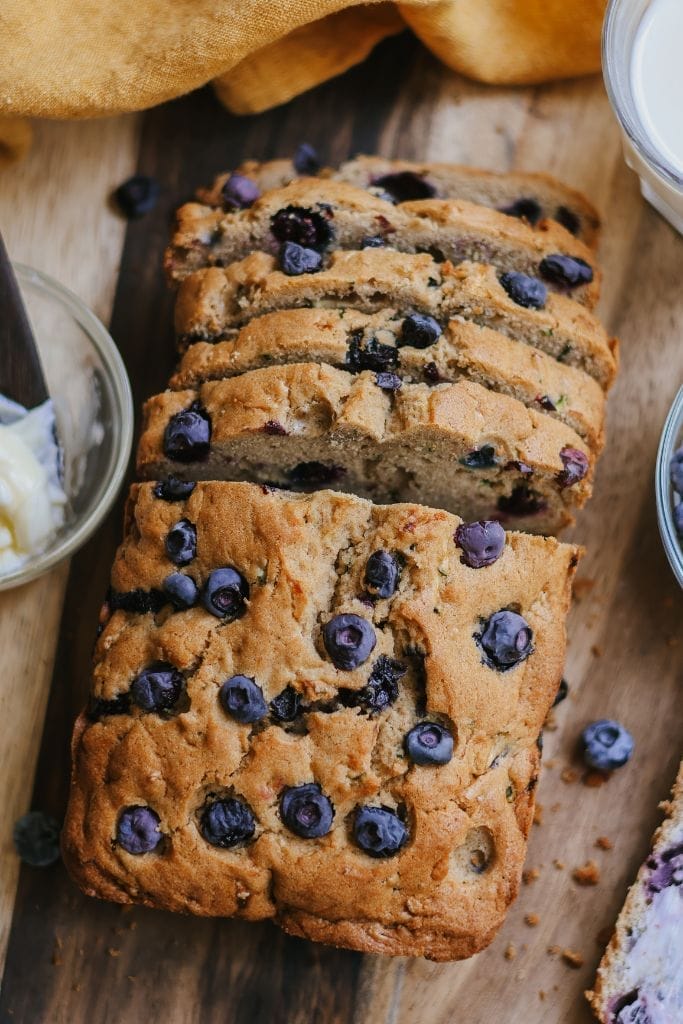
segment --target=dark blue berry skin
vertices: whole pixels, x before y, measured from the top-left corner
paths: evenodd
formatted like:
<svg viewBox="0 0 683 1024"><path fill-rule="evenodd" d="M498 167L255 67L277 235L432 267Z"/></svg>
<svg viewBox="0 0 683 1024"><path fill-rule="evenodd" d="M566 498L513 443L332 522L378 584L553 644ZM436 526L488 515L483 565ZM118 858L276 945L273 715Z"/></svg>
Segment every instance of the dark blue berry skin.
<svg viewBox="0 0 683 1024"><path fill-rule="evenodd" d="M396 814L389 810L382 807L366 806L359 806L356 811L353 827L353 835L358 846L371 857L378 858L385 858L395 855L406 843L408 836L406 827Z"/></svg>
<svg viewBox="0 0 683 1024"><path fill-rule="evenodd" d="M491 445L483 445L480 449L476 449L470 452L460 460L461 464L471 469L486 469L496 467L495 448Z"/></svg>
<svg viewBox="0 0 683 1024"><path fill-rule="evenodd" d="M372 184L387 193L388 198L395 203L432 198L437 194L434 186L416 173L411 171L403 171L385 175L373 180Z"/></svg>
<svg viewBox="0 0 683 1024"><path fill-rule="evenodd" d="M376 644L376 637L372 625L365 619L357 615L350 613L335 616L323 627L323 641L326 650L336 668L347 671L357 668L367 660Z"/></svg>
<svg viewBox="0 0 683 1024"><path fill-rule="evenodd" d="M285 789L281 797L280 812L282 819L287 828L295 834L305 839L320 838L330 831L334 815L334 811L331 801L322 792L319 784L311 783Z"/></svg>
<svg viewBox="0 0 683 1024"><path fill-rule="evenodd" d="M452 759L453 751L453 737L447 729L437 723L429 722L418 723L406 736L404 743L406 754L414 763L420 766L438 766L446 764Z"/></svg>
<svg viewBox="0 0 683 1024"><path fill-rule="evenodd" d="M243 576L236 570L230 567L213 570L204 586L201 596L202 603L206 610L217 617L230 622L243 616L247 609L247 601L249 597L249 585Z"/></svg>
<svg viewBox="0 0 683 1024"><path fill-rule="evenodd" d="M649 893L654 894L672 886L683 886L683 842L669 847L661 852L648 858L647 866L650 871L646 884Z"/></svg>
<svg viewBox="0 0 683 1024"><path fill-rule="evenodd" d="M594 276L592 268L587 262L580 258L557 253L545 257L538 266L541 274L546 280L569 289L592 282Z"/></svg>
<svg viewBox="0 0 683 1024"><path fill-rule="evenodd" d="M352 373L360 372L364 370L370 370L378 372L395 369L399 362L399 353L396 347L379 343L376 338L371 337L365 340L361 337L353 337L349 343L346 359L346 363Z"/></svg>
<svg viewBox="0 0 683 1024"><path fill-rule="evenodd" d="M361 249L370 248L376 248L385 247L387 243L385 239L380 236L368 236L362 239L360 246Z"/></svg>
<svg viewBox="0 0 683 1024"><path fill-rule="evenodd" d="M221 191L223 205L226 210L232 210L249 208L261 195L260 189L254 180L242 175L233 172L225 182Z"/></svg>
<svg viewBox="0 0 683 1024"><path fill-rule="evenodd" d="M268 714L268 708L260 686L252 678L241 675L235 675L222 684L219 694L220 702L225 712L241 724L250 724L260 720Z"/></svg>
<svg viewBox="0 0 683 1024"><path fill-rule="evenodd" d="M398 682L407 673L407 666L398 660L381 655L373 666L368 682L360 691L356 691L349 695L349 702L353 705L362 707L372 713L380 713L395 702L398 696Z"/></svg>
<svg viewBox="0 0 683 1024"><path fill-rule="evenodd" d="M411 314L404 319L401 328L398 344L402 346L409 346L420 349L424 349L435 343L442 334L442 329L439 323L434 317L418 314Z"/></svg>
<svg viewBox="0 0 683 1024"><path fill-rule="evenodd" d="M330 222L331 213L319 212L308 208L293 206L288 206L274 214L271 220L271 232L276 240L281 243L293 242L304 248L320 251L327 247L333 238L333 231Z"/></svg>
<svg viewBox="0 0 683 1024"><path fill-rule="evenodd" d="M154 488L154 494L156 498L170 502L182 501L190 497L196 486L195 481L184 481L180 480L170 475L167 479L158 482Z"/></svg>
<svg viewBox="0 0 683 1024"><path fill-rule="evenodd" d="M536 278L519 272L507 272L500 275L500 283L511 299L517 304L526 308L543 309L547 300L547 289L543 282Z"/></svg>
<svg viewBox="0 0 683 1024"><path fill-rule="evenodd" d="M191 408L175 414L169 421L165 429L163 444L164 452L169 459L179 462L188 462L204 460L209 454L211 435L211 423L207 413L199 408Z"/></svg>
<svg viewBox="0 0 683 1024"><path fill-rule="evenodd" d="M683 496L683 447L679 447L673 454L670 461L669 467L671 483L673 487L679 495Z"/></svg>
<svg viewBox="0 0 683 1024"><path fill-rule="evenodd" d="M376 372L375 383L381 390L392 392L399 391L402 386L402 379L398 374L386 372Z"/></svg>
<svg viewBox="0 0 683 1024"><path fill-rule="evenodd" d="M555 698L552 706L554 707L564 701L568 695L569 690L569 686L565 678L562 678Z"/></svg>
<svg viewBox="0 0 683 1024"><path fill-rule="evenodd" d="M59 841L60 831L59 823L52 817L41 811L32 811L19 818L15 823L13 829L13 842L21 861L33 867L46 867L56 862L60 855Z"/></svg>
<svg viewBox="0 0 683 1024"><path fill-rule="evenodd" d="M155 661L140 672L131 685L130 692L132 700L142 710L149 713L154 712L158 713L172 709L180 696L184 683L183 677L177 669L169 663L161 661Z"/></svg>
<svg viewBox="0 0 683 1024"><path fill-rule="evenodd" d="M505 531L497 521L478 521L471 523L462 523L455 532L455 542L462 550L461 562L469 567L477 569L492 565L501 555L505 546Z"/></svg>
<svg viewBox="0 0 683 1024"><path fill-rule="evenodd" d="M683 500L674 507L673 514L674 525L679 538L683 538Z"/></svg>
<svg viewBox="0 0 683 1024"><path fill-rule="evenodd" d="M168 557L175 565L182 566L189 564L196 556L197 535L195 526L186 519L182 519L173 526L165 538L165 549Z"/></svg>
<svg viewBox="0 0 683 1024"><path fill-rule="evenodd" d="M399 562L395 555L385 550L379 550L372 553L367 560L364 577L364 584L371 596L383 599L388 599L395 593L399 583L401 570Z"/></svg>
<svg viewBox="0 0 683 1024"><path fill-rule="evenodd" d="M243 801L232 798L223 798L214 800L206 805L202 812L200 820L200 829L205 840L214 846L227 849L232 848L251 839L255 831L256 820L251 808Z"/></svg>
<svg viewBox="0 0 683 1024"><path fill-rule="evenodd" d="M163 588L164 592L169 598L176 609L183 610L193 607L197 602L199 594L198 587L192 578L186 575L179 573L173 573L166 577L163 583Z"/></svg>
<svg viewBox="0 0 683 1024"><path fill-rule="evenodd" d="M306 248L294 242L285 242L280 250L279 259L281 270L289 276L299 276L305 274L318 272L322 264L322 255L314 249Z"/></svg>
<svg viewBox="0 0 683 1024"><path fill-rule="evenodd" d="M501 212L514 217L526 220L530 225L535 226L541 218L542 210L540 205L536 199L532 197L522 197L506 207L501 208Z"/></svg>
<svg viewBox="0 0 683 1024"><path fill-rule="evenodd" d="M318 154L315 148L308 143L303 142L296 149L293 159L293 165L298 175L305 176L315 176L319 171L321 167L321 162Z"/></svg>
<svg viewBox="0 0 683 1024"><path fill-rule="evenodd" d="M139 855L149 853L155 850L162 840L163 836L159 829L160 821L159 817L150 807L139 805L133 805L124 809L119 816L116 833L116 843L130 854Z"/></svg>
<svg viewBox="0 0 683 1024"><path fill-rule="evenodd" d="M569 447L564 447L560 452L560 456L564 469L556 476L561 488L569 487L577 483L585 477L589 468L589 463L588 458L585 453L577 449Z"/></svg>
<svg viewBox="0 0 683 1024"><path fill-rule="evenodd" d="M505 671L512 668L527 658L533 651L533 633L525 619L520 615L509 610L502 610L493 614L486 623L478 640L492 667L500 671Z"/></svg>
<svg viewBox="0 0 683 1024"><path fill-rule="evenodd" d="M611 771L624 765L631 758L634 748L634 741L632 735L619 723L613 720L599 720L587 726L581 734L581 744L584 760L589 767L599 771Z"/></svg>
<svg viewBox="0 0 683 1024"><path fill-rule="evenodd" d="M149 212L156 206L161 192L160 185L154 178L143 175L136 175L123 182L114 192L114 199L117 205L127 219L137 219Z"/></svg>
<svg viewBox="0 0 683 1024"><path fill-rule="evenodd" d="M276 721L283 722L290 722L296 719L299 713L300 707L300 695L293 687L288 686L279 694L270 701L270 710L271 714Z"/></svg>

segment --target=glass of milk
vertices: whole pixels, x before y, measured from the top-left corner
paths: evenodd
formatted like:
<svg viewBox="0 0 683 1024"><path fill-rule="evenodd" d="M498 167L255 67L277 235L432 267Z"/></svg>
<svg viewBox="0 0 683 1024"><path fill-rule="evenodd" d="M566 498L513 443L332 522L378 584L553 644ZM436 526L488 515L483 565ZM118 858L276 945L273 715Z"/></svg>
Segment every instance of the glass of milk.
<svg viewBox="0 0 683 1024"><path fill-rule="evenodd" d="M603 69L607 91L622 128L626 162L640 176L642 195L683 235L683 0L609 0L603 34Z"/></svg>

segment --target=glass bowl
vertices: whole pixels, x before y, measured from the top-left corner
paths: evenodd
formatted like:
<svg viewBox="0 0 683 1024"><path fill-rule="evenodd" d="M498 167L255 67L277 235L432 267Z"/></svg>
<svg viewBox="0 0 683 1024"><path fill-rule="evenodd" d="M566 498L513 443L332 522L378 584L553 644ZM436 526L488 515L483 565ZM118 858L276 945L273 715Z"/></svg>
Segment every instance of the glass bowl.
<svg viewBox="0 0 683 1024"><path fill-rule="evenodd" d="M0 591L17 586L37 577L71 555L87 541L110 510L123 481L131 450L133 434L133 406L130 386L123 361L109 333L93 313L71 292L43 273L16 263L14 268L38 345L49 392L54 404L58 433L64 456L64 487L68 500L64 524L51 539L46 549L0 577Z"/></svg>
<svg viewBox="0 0 683 1024"><path fill-rule="evenodd" d="M683 386L678 392L667 416L661 437L656 460L656 498L658 522L663 545L670 565L679 584L683 589L683 549L674 524L673 511L676 504L681 500L675 492L670 479L669 466L672 455L681 442L683 431Z"/></svg>

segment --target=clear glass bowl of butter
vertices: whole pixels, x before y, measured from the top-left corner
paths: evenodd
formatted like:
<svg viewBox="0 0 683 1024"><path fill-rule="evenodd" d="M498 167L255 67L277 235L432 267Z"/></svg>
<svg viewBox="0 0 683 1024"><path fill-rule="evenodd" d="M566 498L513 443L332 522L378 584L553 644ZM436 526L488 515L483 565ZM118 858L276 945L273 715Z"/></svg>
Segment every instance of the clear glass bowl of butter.
<svg viewBox="0 0 683 1024"><path fill-rule="evenodd" d="M0 522L4 559L0 557L0 590L17 586L37 577L73 553L86 542L110 510L123 481L132 446L133 430L133 406L130 386L123 361L110 335L98 319L75 295L41 272L15 263L15 271L37 342L48 388L53 405L57 432L62 453L61 486L66 496L62 525L36 550L25 551L13 538L15 522Z"/></svg>

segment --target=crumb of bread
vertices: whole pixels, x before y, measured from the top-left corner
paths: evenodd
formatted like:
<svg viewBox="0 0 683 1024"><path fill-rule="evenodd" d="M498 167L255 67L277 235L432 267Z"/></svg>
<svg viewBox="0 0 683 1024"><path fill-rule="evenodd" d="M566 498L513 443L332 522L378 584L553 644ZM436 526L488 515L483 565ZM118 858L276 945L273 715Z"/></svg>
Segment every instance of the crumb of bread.
<svg viewBox="0 0 683 1024"><path fill-rule="evenodd" d="M531 927L535 927L540 923L540 918L538 914L534 913L527 913L524 917L524 921L527 926Z"/></svg>
<svg viewBox="0 0 683 1024"><path fill-rule="evenodd" d="M544 723L543 729L552 732L557 730L558 726L554 710L550 709Z"/></svg>
<svg viewBox="0 0 683 1024"><path fill-rule="evenodd" d="M515 945L510 942L506 947L504 951L504 956L506 960L510 961L514 960L517 954L517 950Z"/></svg>
<svg viewBox="0 0 683 1024"><path fill-rule="evenodd" d="M561 950L561 957L570 967L577 969L584 965L584 957L579 953L570 949L566 948Z"/></svg>
<svg viewBox="0 0 683 1024"><path fill-rule="evenodd" d="M596 862L591 859L586 862L583 866L575 868L572 873L572 877L579 885L586 886L592 886L597 885L600 879L600 871Z"/></svg>
<svg viewBox="0 0 683 1024"><path fill-rule="evenodd" d="M599 836L596 840L595 844L597 848L604 850L612 850L614 844L608 837L604 836Z"/></svg>
<svg viewBox="0 0 683 1024"><path fill-rule="evenodd" d="M579 777L578 772L574 769L570 767L565 767L562 771L560 775L561 780L568 784L572 784L576 782Z"/></svg>
<svg viewBox="0 0 683 1024"><path fill-rule="evenodd" d="M543 812L543 805L536 803L534 810L533 823L539 826L542 824Z"/></svg>
<svg viewBox="0 0 683 1024"><path fill-rule="evenodd" d="M598 645L592 645L590 649L593 656L597 658L602 657L603 653L603 648Z"/></svg>
<svg viewBox="0 0 683 1024"><path fill-rule="evenodd" d="M540 1000L544 1002L546 995L545 991L541 990L540 989L538 994Z"/></svg>
<svg viewBox="0 0 683 1024"><path fill-rule="evenodd" d="M554 802L556 803L552 804L550 808L551 812L555 813L560 809L562 805L561 802Z"/></svg>
<svg viewBox="0 0 683 1024"><path fill-rule="evenodd" d="M537 866L533 868L525 869L522 874L522 880L524 884L528 885L532 883L537 880L540 876L540 870Z"/></svg>
<svg viewBox="0 0 683 1024"><path fill-rule="evenodd" d="M558 870L564 870L565 866L564 862L556 858L553 862L554 867Z"/></svg>
<svg viewBox="0 0 683 1024"><path fill-rule="evenodd" d="M598 771L590 771L585 774L583 778L583 784L591 788L597 788L603 785L610 776L606 774Z"/></svg>

